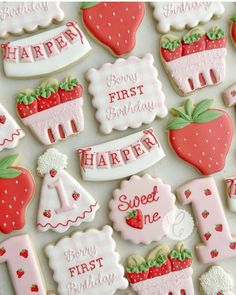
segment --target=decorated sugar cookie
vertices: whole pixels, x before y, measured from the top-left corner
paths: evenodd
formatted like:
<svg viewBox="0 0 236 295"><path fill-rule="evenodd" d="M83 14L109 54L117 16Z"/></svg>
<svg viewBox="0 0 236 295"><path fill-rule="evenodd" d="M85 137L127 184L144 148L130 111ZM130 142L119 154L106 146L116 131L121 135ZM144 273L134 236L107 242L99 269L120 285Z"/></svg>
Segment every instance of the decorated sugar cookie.
<svg viewBox="0 0 236 295"><path fill-rule="evenodd" d="M236 104L236 83L235 83L230 86L223 92L223 96L224 102L227 107L235 106Z"/></svg>
<svg viewBox="0 0 236 295"><path fill-rule="evenodd" d="M102 65L98 70L92 68L87 73L87 78L90 82L89 91L93 98L92 103L97 110L96 117L100 124L100 128L103 133L110 133L112 129L123 130L127 129L128 127L135 128L139 127L143 123L150 123L154 120L156 116L162 118L166 116L168 112L164 104L165 97L163 92L161 83L157 77L158 74L156 69L153 65L154 60L152 54L146 54L142 59L134 56L124 59L117 59L114 64L107 63Z"/></svg>
<svg viewBox="0 0 236 295"><path fill-rule="evenodd" d="M231 22L230 33L231 39L235 47L236 45L236 14L234 14L231 18Z"/></svg>
<svg viewBox="0 0 236 295"><path fill-rule="evenodd" d="M233 289L234 283L233 277L231 276L227 273L225 271L222 267L215 265L214 265L205 273L201 275L199 279L200 285L200 290L203 295L223 295L221 294L230 295L234 295Z"/></svg>
<svg viewBox="0 0 236 295"><path fill-rule="evenodd" d="M34 253L33 247L30 239L28 235L24 234L25 235L19 235L9 238L0 244L0 263L6 263L8 267L7 267L14 289L16 295L31 295L35 294L40 295L45 295L47 294L40 270L39 268L37 259Z"/></svg>
<svg viewBox="0 0 236 295"><path fill-rule="evenodd" d="M130 255L127 260L126 275L132 288L138 295L171 294L180 294L193 295L194 293L192 278L193 271L191 266L192 264L192 253L184 247L183 244L178 244L172 251L165 245L160 244L156 247L144 258L137 254Z"/></svg>
<svg viewBox="0 0 236 295"><path fill-rule="evenodd" d="M141 23L144 16L145 6L143 2L82 2L81 9L83 22L86 28L97 40L110 49L111 49L112 53L118 56L123 55L128 53L135 47L136 39L136 32Z"/></svg>
<svg viewBox="0 0 236 295"><path fill-rule="evenodd" d="M217 187L213 178L211 177L202 178L193 180L184 185L177 190L177 194L179 201L182 205L192 204L192 208L198 225L199 233L202 239L203 243L196 246L196 249L199 260L203 263L210 263L234 257L236 256L236 237L232 237Z"/></svg>
<svg viewBox="0 0 236 295"><path fill-rule="evenodd" d="M13 34L18 35L23 33L24 31L29 32L35 31L38 27L43 28L47 27L53 22L57 23L63 21L64 17L64 13L60 6L60 1L48 2L31 2L4 2L0 3L0 38L7 38L9 34Z"/></svg>
<svg viewBox="0 0 236 295"><path fill-rule="evenodd" d="M80 159L81 172L84 179L91 181L103 181L123 178L137 173L146 169L161 160L161 159L166 156L154 132L153 127L140 132L109 142L95 146L82 148L78 149L77 151L79 155Z"/></svg>
<svg viewBox="0 0 236 295"><path fill-rule="evenodd" d="M224 12L224 8L223 4L219 2L201 1L192 1L190 2L152 2L151 5L154 9L153 13L154 17L157 22L157 30L161 33L168 33L171 29L178 30L182 30L187 27L190 28L196 27L200 23L205 23L209 21L213 18L218 18L222 16Z"/></svg>
<svg viewBox="0 0 236 295"><path fill-rule="evenodd" d="M229 209L233 212L236 212L236 177L225 178L226 188L226 193L227 201Z"/></svg>
<svg viewBox="0 0 236 295"><path fill-rule="evenodd" d="M89 222L93 220L96 212L99 207L97 203L89 193L81 186L77 180L72 177L69 173L64 170L67 166L67 156L60 153L55 149L48 149L44 154L39 157L37 172L44 177L41 190L40 201L37 224L38 229L42 231L46 231L50 229L59 232L64 232L72 226L78 226L83 222Z"/></svg>
<svg viewBox="0 0 236 295"><path fill-rule="evenodd" d="M35 185L34 179L30 172L26 169L22 167L17 166L16 161L19 155L11 155L13 156L8 156L0 160L0 205L1 210L0 219L0 233L8 234L15 230L19 230L23 228L25 224L25 212L28 205L33 196Z"/></svg>
<svg viewBox="0 0 236 295"><path fill-rule="evenodd" d="M23 131L20 127L7 111L0 103L0 152L4 149L11 149L16 147L20 139L22 139L25 135Z"/></svg>
<svg viewBox="0 0 236 295"><path fill-rule="evenodd" d="M141 243L148 244L154 241L159 241L164 235L163 220L168 213L175 211L175 196L171 193L171 189L169 185L165 184L158 178L153 178L146 173L143 177L133 176L128 180L122 182L120 188L115 190L113 193L113 199L109 202L110 212L110 218L113 223L114 229L121 232L123 238L131 241L136 244Z"/></svg>
<svg viewBox="0 0 236 295"><path fill-rule="evenodd" d="M71 135L79 133L84 130L84 120L82 107L83 105L83 96L82 98L83 89L76 78L69 77L59 83L56 79L50 79L46 80L39 86L34 89L23 89L17 94L16 99L17 105L16 103L17 112L25 126L29 127L34 135L37 137L42 144L49 145L55 142L66 138Z"/></svg>
<svg viewBox="0 0 236 295"><path fill-rule="evenodd" d="M94 294L113 295L119 289L126 289L128 285L127 281L124 277L124 269L119 263L119 255L115 251L115 242L112 237L113 232L111 226L104 226L101 231L91 229L85 232L77 232L70 237L65 237L56 244L47 246L46 249L46 253L49 258L49 264L54 274L54 279L58 285L58 295L77 294L90 295Z"/></svg>
<svg viewBox="0 0 236 295"><path fill-rule="evenodd" d="M24 78L31 78L41 76L47 76L51 73L59 71L66 67L70 66L88 54L91 48L86 38L74 20L58 28L19 40L8 43L2 44L2 54L4 71L7 77Z"/></svg>
<svg viewBox="0 0 236 295"><path fill-rule="evenodd" d="M161 36L160 45L160 51L161 59L169 77L175 89L179 94L184 96L195 91L196 90L211 85L216 85L222 82L225 76L225 62L227 38L226 38L223 30L217 27L213 28L206 33L202 28L197 27L190 31L180 39L179 37L169 34Z"/></svg>
<svg viewBox="0 0 236 295"><path fill-rule="evenodd" d="M233 128L231 119L225 111L217 109L213 109L212 106L214 100L210 99L205 99L196 104L193 108L191 100L187 99L183 108L173 109L176 118L171 119L167 125L166 128L169 134L169 142L175 152L180 158L189 163L198 169L200 173L207 175L215 173L222 170L225 164L225 159L228 153L231 144L233 132Z"/></svg>

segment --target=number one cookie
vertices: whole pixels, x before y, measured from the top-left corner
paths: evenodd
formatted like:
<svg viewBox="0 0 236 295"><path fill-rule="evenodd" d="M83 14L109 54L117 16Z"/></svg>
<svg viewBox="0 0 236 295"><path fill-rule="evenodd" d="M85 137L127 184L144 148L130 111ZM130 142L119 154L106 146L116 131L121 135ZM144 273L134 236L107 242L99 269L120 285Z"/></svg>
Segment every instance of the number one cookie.
<svg viewBox="0 0 236 295"><path fill-rule="evenodd" d="M16 295L28 295L33 294L42 295L46 295L46 290L43 281L33 249L30 239L28 235L20 235L13 237L6 240L0 244L0 263L7 263L8 269L15 291Z"/></svg>
<svg viewBox="0 0 236 295"><path fill-rule="evenodd" d="M236 256L236 239L232 237L220 198L214 179L211 177L205 178L196 179L184 185L177 190L178 200L184 205L192 203L192 207L198 226L201 237L204 243L196 246L197 253L200 261L204 263L210 263Z"/></svg>

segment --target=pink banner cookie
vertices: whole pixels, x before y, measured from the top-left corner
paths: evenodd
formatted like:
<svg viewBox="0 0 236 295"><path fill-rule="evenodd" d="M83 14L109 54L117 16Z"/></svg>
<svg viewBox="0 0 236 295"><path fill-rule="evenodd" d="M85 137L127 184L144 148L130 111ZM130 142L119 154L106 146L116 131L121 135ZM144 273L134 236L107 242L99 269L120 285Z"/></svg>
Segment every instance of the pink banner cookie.
<svg viewBox="0 0 236 295"><path fill-rule="evenodd" d="M124 277L124 269L119 263L119 255L115 251L115 242L112 237L113 232L111 226L104 226L101 231L91 229L85 232L77 232L70 237L65 237L59 241L56 245L50 245L46 247L46 253L49 258L49 264L54 274L54 279L58 285L58 295L67 295L77 294L90 295L95 294L112 295L119 289L126 289L128 285L127 281Z"/></svg>
<svg viewBox="0 0 236 295"><path fill-rule="evenodd" d="M222 170L225 165L225 160L229 150L232 141L233 131L233 125L230 116L225 111L217 109L213 109L212 106L215 100L209 99L202 100L193 107L190 99L187 99L184 104L184 109L176 108L172 109L175 117L168 122L166 129L169 133L169 142L176 154L182 159L197 168L199 172L205 175L209 175Z"/></svg>
<svg viewBox="0 0 236 295"><path fill-rule="evenodd" d="M136 42L136 32L141 23L144 16L145 8L145 4L142 2L117 2L82 2L81 9L83 22L87 30L99 41L110 49L111 49L114 54L119 56L125 54L129 53L135 46Z"/></svg>
<svg viewBox="0 0 236 295"><path fill-rule="evenodd" d="M96 181L101 181L117 179L129 176L144 170L153 165L166 156L152 128L150 128L140 132L109 142L95 146L78 149L78 153L80 157L80 163L82 175L85 180Z"/></svg>
<svg viewBox="0 0 236 295"><path fill-rule="evenodd" d="M4 149L11 149L16 147L20 139L22 139L25 135L23 131L20 127L7 111L0 103L0 152Z"/></svg>
<svg viewBox="0 0 236 295"><path fill-rule="evenodd" d="M44 154L39 157L37 172L44 177L41 191L38 215L37 227L42 231L46 231L50 229L57 232L65 232L72 226L78 226L83 222L90 222L95 218L95 214L99 207L97 203L89 193L81 186L77 180L64 170L67 166L67 156L58 152L56 149L48 149Z"/></svg>
<svg viewBox="0 0 236 295"><path fill-rule="evenodd" d="M159 245L150 252L145 259L141 255L135 254L129 256L127 262L126 275L130 283L132 288L138 295L177 294L193 295L194 293L192 278L193 271L191 266L192 264L192 254L183 245L179 244L171 252L168 247L164 245Z"/></svg>
<svg viewBox="0 0 236 295"><path fill-rule="evenodd" d="M18 78L31 78L41 76L46 76L53 72L59 71L68 66L72 65L87 54L91 49L91 48L86 38L78 26L76 22L72 21L63 26L53 30L47 31L43 33L19 40L8 43L2 44L3 53L2 57L3 59L3 66L6 76Z"/></svg>
<svg viewBox="0 0 236 295"><path fill-rule="evenodd" d="M100 128L103 133L110 133L113 129L120 130L124 130L129 127L134 128L140 127L143 123L147 124L152 122L156 116L162 118L166 116L168 112L164 104L165 97L162 91L162 86L159 80L157 71L153 64L155 58L150 54L146 54L142 59L134 56L124 59L117 59L114 64L108 63L103 64L98 70L92 68L87 73L87 77L90 83L89 87L89 91L93 98L92 103L97 110L96 117L100 124Z"/></svg>
<svg viewBox="0 0 236 295"><path fill-rule="evenodd" d="M19 155L11 155L13 156L8 156L0 160L0 206L1 210L0 219L0 233L8 234L15 230L19 230L23 228L25 224L25 212L27 207L33 196L35 185L34 179L30 172L26 169L22 167L16 166L16 161Z"/></svg>
<svg viewBox="0 0 236 295"><path fill-rule="evenodd" d="M44 28L48 26L53 22L59 22L63 21L64 17L64 13L60 6L60 1L46 2L48 1L41 2L37 1L35 2L4 2L0 3L0 38L7 38L9 34L22 34L24 31L29 32L35 31L39 27Z"/></svg>
<svg viewBox="0 0 236 295"><path fill-rule="evenodd" d="M169 213L173 211L174 215L175 207L175 196L171 193L171 189L169 185L163 183L161 179L157 178L152 178L150 175L146 174L142 177L136 176L132 176L129 181L123 181L119 189L116 189L113 193L113 199L109 202L110 212L110 219L112 220L114 228L118 231L120 231L123 238L131 241L136 244L141 243L148 244L154 241L159 241L165 234L163 224L163 218Z"/></svg>
<svg viewBox="0 0 236 295"><path fill-rule="evenodd" d="M0 244L0 263L7 263L9 274L11 278L16 295L31 295L35 294L40 295L46 295L46 291L38 264L37 259L34 253L32 245L30 239L28 235L19 235L14 237L9 238Z"/></svg>
<svg viewBox="0 0 236 295"><path fill-rule="evenodd" d="M236 256L236 238L232 237L220 198L214 179L210 177L208 178L204 178L196 179L184 185L177 190L178 199L182 205L191 204L198 226L200 235L204 244L197 245L196 248L199 260L204 263L213 263L220 260L231 258Z"/></svg>
<svg viewBox="0 0 236 295"><path fill-rule="evenodd" d="M83 89L76 78L69 77L59 83L56 79L50 79L46 80L39 86L34 89L24 89L19 92L16 97L17 104L16 106L18 114L25 126L28 126L39 140L42 144L49 145L59 140L62 140L71 135L79 133L84 130L83 103L83 96L82 98Z"/></svg>
<svg viewBox="0 0 236 295"><path fill-rule="evenodd" d="M173 83L176 90L179 94L184 96L195 91L196 90L211 85L216 85L222 82L225 76L225 65L226 47L227 39L222 29L216 27L206 33L200 28L195 28L181 38L171 35L162 35L160 42L160 51L161 59L167 72L169 77Z"/></svg>

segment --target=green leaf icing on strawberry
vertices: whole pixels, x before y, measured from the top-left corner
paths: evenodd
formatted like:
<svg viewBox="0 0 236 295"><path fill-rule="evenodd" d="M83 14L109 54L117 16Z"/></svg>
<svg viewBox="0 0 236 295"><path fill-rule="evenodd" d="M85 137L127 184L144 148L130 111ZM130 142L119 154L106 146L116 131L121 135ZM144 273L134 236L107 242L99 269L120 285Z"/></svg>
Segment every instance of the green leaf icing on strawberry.
<svg viewBox="0 0 236 295"><path fill-rule="evenodd" d="M19 103L23 103L24 105L28 105L30 104L37 99L37 97L35 93L31 93L27 94L29 93L19 92L21 93L18 93L16 97L16 101Z"/></svg>
<svg viewBox="0 0 236 295"><path fill-rule="evenodd" d="M147 263L146 262L142 264L135 267L129 266L127 266L126 271L129 273L140 273L149 269L149 267Z"/></svg>
<svg viewBox="0 0 236 295"><path fill-rule="evenodd" d="M167 39L166 39L161 43L161 47L165 49L167 49L172 52L176 50L175 49L179 46L180 46L180 40L178 39L172 41Z"/></svg>
<svg viewBox="0 0 236 295"><path fill-rule="evenodd" d="M224 31L220 28L216 27L214 29L213 27L210 31L209 30L206 34L208 38L208 39L212 40L216 40L224 37L225 35Z"/></svg>
<svg viewBox="0 0 236 295"><path fill-rule="evenodd" d="M170 254L170 258L178 259L178 260L182 261L188 258L191 259L192 259L192 253L188 250L182 245L181 246L179 250L172 250Z"/></svg>
<svg viewBox="0 0 236 295"><path fill-rule="evenodd" d="M159 254L158 256L157 254L156 260L154 260L148 261L148 265L151 266L159 267L163 265L167 260L167 257L163 254Z"/></svg>
<svg viewBox="0 0 236 295"><path fill-rule="evenodd" d="M37 97L42 96L40 97L47 98L53 93L56 93L58 89L58 86L56 85L51 85L45 84L45 86L39 86L35 89L35 93Z"/></svg>
<svg viewBox="0 0 236 295"><path fill-rule="evenodd" d="M232 20L234 22L236 22L236 14L234 15L229 19Z"/></svg>
<svg viewBox="0 0 236 295"><path fill-rule="evenodd" d="M213 105L214 101L214 100L210 99L206 99L201 101L192 109L191 104L191 102L188 98L185 102L183 110L179 109L173 109L173 111L176 115L176 117L170 120L166 126L166 130L176 130L185 127L191 123L204 123L209 122L221 116L222 114L223 113L217 110L210 110L209 108Z"/></svg>
<svg viewBox="0 0 236 295"><path fill-rule="evenodd" d="M0 178L6 179L10 179L15 178L23 173L22 172L20 169L15 168L11 168L11 167L15 162L18 157L18 155L11 155L13 156L8 156L1 160L0 163Z"/></svg>
<svg viewBox="0 0 236 295"><path fill-rule="evenodd" d="M83 9L89 8L99 3L100 2L82 2L80 7L81 11Z"/></svg>
<svg viewBox="0 0 236 295"><path fill-rule="evenodd" d="M60 83L59 87L64 90L67 91L71 91L73 88L74 87L78 85L79 84L77 79L72 77L70 77L64 81Z"/></svg>
<svg viewBox="0 0 236 295"><path fill-rule="evenodd" d="M183 36L183 40L185 44L189 44L193 43L197 41L202 37L200 33L195 33L195 34Z"/></svg>

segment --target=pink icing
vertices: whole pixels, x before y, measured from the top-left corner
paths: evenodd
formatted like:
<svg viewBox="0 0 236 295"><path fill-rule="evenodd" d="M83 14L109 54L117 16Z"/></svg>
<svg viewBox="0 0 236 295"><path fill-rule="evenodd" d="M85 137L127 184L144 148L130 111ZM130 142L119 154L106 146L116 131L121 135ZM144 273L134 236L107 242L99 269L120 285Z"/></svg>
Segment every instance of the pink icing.
<svg viewBox="0 0 236 295"><path fill-rule="evenodd" d="M196 246L197 253L200 261L204 263L211 263L236 256L236 240L231 235L229 227L215 182L213 178L209 177L210 178L204 178L196 179L184 185L177 190L178 199L182 205L191 204L198 225L199 233L204 243Z"/></svg>
<svg viewBox="0 0 236 295"><path fill-rule="evenodd" d="M0 263L7 262L8 269L15 291L17 295L30 295L34 294L41 295L46 295L46 290L43 281L33 249L30 239L28 235L19 235L14 237L9 238L0 244Z"/></svg>
<svg viewBox="0 0 236 295"><path fill-rule="evenodd" d="M164 236L163 219L168 213L175 209L175 198L171 191L170 185L165 184L158 178L152 178L150 175L146 174L142 177L136 176L132 176L129 181L123 181L119 189L116 189L113 194L113 198L110 202L110 217L116 230L121 232L123 238L131 241L136 244L141 243L148 244L153 241L159 241ZM142 220L139 228L131 227L127 222L127 214L138 209L142 215Z"/></svg>

